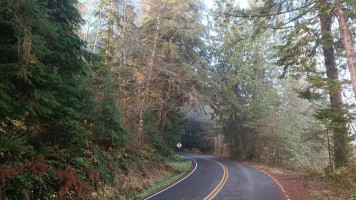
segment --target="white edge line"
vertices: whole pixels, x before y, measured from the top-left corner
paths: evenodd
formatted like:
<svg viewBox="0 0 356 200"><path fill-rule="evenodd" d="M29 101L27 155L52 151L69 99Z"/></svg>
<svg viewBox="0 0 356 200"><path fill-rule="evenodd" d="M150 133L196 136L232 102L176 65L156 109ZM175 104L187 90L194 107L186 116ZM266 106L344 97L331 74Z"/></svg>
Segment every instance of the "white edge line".
<svg viewBox="0 0 356 200"><path fill-rule="evenodd" d="M255 167L252 165L244 163L241 163L247 166L251 167L263 173L272 179L278 186L281 191L282 189L282 191L284 195L287 199L287 200L291 200L290 199L288 195L284 189L283 187L278 180L277 180L271 175L262 169L259 169Z"/></svg>
<svg viewBox="0 0 356 200"><path fill-rule="evenodd" d="M194 159L190 158L190 159L194 161L195 165L195 168L186 176L182 179L170 186L150 196L144 199L145 200L147 200L167 190L179 183L184 180L192 174L196 169L198 164L197 163Z"/></svg>

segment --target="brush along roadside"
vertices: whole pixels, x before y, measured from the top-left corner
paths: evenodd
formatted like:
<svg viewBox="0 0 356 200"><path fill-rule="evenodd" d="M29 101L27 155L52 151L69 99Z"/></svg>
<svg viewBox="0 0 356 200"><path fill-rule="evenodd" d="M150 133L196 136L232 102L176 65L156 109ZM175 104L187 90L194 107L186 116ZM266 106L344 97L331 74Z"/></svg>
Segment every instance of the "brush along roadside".
<svg viewBox="0 0 356 200"><path fill-rule="evenodd" d="M144 199L160 192L161 191L166 189L183 179L192 172L195 167L196 164L191 160L190 159L183 156L178 155L174 155L174 158L170 161L166 163L168 165L172 167L178 171L178 174L175 175L163 181L162 181L138 194L134 197L130 199L132 200L137 199Z"/></svg>

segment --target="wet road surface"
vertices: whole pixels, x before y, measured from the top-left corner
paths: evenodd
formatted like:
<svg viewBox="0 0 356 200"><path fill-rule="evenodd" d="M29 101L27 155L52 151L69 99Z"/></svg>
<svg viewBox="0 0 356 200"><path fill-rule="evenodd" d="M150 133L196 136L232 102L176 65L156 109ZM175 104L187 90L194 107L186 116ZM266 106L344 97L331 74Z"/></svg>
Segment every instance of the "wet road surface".
<svg viewBox="0 0 356 200"><path fill-rule="evenodd" d="M166 189L145 199L149 200L209 200L213 199L218 200L282 200L281 194L277 185L272 179L265 174L251 167L233 161L207 156L192 154L183 154L182 155L191 159L196 163L196 167L192 172L192 173L179 182Z"/></svg>

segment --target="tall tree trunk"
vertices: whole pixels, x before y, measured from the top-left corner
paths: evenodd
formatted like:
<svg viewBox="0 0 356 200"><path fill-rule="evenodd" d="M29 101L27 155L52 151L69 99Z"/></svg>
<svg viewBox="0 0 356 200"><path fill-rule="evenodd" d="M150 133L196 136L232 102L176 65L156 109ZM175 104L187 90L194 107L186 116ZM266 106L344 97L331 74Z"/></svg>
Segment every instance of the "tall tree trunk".
<svg viewBox="0 0 356 200"><path fill-rule="evenodd" d="M123 21L122 29L121 34L121 40L120 45L121 43L120 52L120 58L119 56L120 62L120 66L122 66L126 64L125 45L126 47L125 42L126 32L127 24L126 19L127 21L127 0L125 0L124 6Z"/></svg>
<svg viewBox="0 0 356 200"><path fill-rule="evenodd" d="M95 53L96 47L98 40L101 27L102 21L102 13L103 9L101 4L100 6L99 17L99 23L98 25L95 39L92 51L92 53Z"/></svg>
<svg viewBox="0 0 356 200"><path fill-rule="evenodd" d="M320 17L321 26L321 30L322 34L321 41L324 57L327 78L331 79L334 83L332 84L338 84L333 86L331 90L329 91L330 97L331 108L337 110L341 110L343 106L342 98L341 93L338 76L338 72L335 59L335 50L333 45L333 41L331 29L331 16L326 14L321 14Z"/></svg>
<svg viewBox="0 0 356 200"><path fill-rule="evenodd" d="M169 108L167 106L168 102L170 98L170 93L172 88L172 84L170 80L168 80L168 89L164 99L163 99L161 103L161 107L159 113L158 127L158 131L160 132L162 136L164 135L164 131L166 122L167 114L169 112ZM164 92L163 90L162 92Z"/></svg>
<svg viewBox="0 0 356 200"><path fill-rule="evenodd" d="M236 132L238 139L238 148L240 153L239 157L240 155L240 159L244 159L245 157L245 151L243 143L243 139L241 130L239 130L238 132L237 130L237 134Z"/></svg>
<svg viewBox="0 0 356 200"><path fill-rule="evenodd" d="M340 1L336 1L336 9L338 16L339 25L341 30L342 36L343 45L345 49L346 56L352 84L355 97L356 99L356 57L354 49L353 42L351 35L350 27L347 22L347 18Z"/></svg>
<svg viewBox="0 0 356 200"><path fill-rule="evenodd" d="M107 36L105 56L105 64L110 66L110 72L113 72L114 69L112 63L113 53L112 51L113 47L111 43L114 35L113 30L113 21L115 21L111 18L115 17L112 14L112 13L115 8L113 7L113 3L114 2L110 1L107 3L109 4L108 17L108 21Z"/></svg>
<svg viewBox="0 0 356 200"><path fill-rule="evenodd" d="M331 24L332 22L330 13L320 11L319 15L321 26L321 35L322 33L321 42L324 56L326 71L327 78L331 80L332 87L330 87L329 94L331 110L336 113L342 112L343 107L343 103L342 99L341 90L338 77L338 72L335 59L335 50L333 44L333 39L331 29ZM334 159L336 167L339 167L343 165L348 162L348 150L347 129L345 124L339 121L341 120L334 116L331 123L336 124L333 129L334 151ZM322 1L319 6L322 7L328 6L327 1Z"/></svg>
<svg viewBox="0 0 356 200"><path fill-rule="evenodd" d="M87 8L89 17L88 18L86 31L84 40L87 44L89 36L89 31L91 23L91 16L92 16L90 12L91 12L91 8L92 4L91 2L89 5L90 8Z"/></svg>
<svg viewBox="0 0 356 200"><path fill-rule="evenodd" d="M237 116L237 111L234 111L234 121L238 122L237 123L237 129L235 133L237 137L237 141L238 153L239 159L243 160L245 157L245 152L243 136L241 124L242 124L242 119Z"/></svg>
<svg viewBox="0 0 356 200"><path fill-rule="evenodd" d="M168 111L163 108L166 106L161 106L163 107L159 112L158 128L158 130L161 134L163 136L165 131L165 127L167 116Z"/></svg>
<svg viewBox="0 0 356 200"><path fill-rule="evenodd" d="M145 88L143 101L140 106L138 130L137 134L139 142L137 143L142 144L144 138L143 133L143 118L145 113L147 109L148 98L151 85L153 69L156 54L157 42L159 36L160 26L160 11L158 11L158 15L156 19L156 23L155 32L152 50L150 59L147 62L148 66L147 77Z"/></svg>

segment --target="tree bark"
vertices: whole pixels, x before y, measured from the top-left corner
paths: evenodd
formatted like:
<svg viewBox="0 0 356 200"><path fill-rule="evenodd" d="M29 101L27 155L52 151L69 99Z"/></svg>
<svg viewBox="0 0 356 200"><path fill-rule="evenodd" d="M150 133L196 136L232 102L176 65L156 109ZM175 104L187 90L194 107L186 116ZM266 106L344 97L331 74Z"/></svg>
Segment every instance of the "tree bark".
<svg viewBox="0 0 356 200"><path fill-rule="evenodd" d="M158 126L158 130L161 134L163 136L165 131L165 127L167 116L168 110L167 112L164 108L160 110L159 115ZM165 107L164 105L163 107Z"/></svg>
<svg viewBox="0 0 356 200"><path fill-rule="evenodd" d="M242 130L236 132L238 139L237 137L238 141L238 147L240 155L239 155L242 160L245 158L245 151L243 141L243 139L241 131Z"/></svg>
<svg viewBox="0 0 356 200"><path fill-rule="evenodd" d="M339 25L341 30L342 38L343 45L345 49L346 56L348 67L350 73L351 79L352 84L355 97L356 99L356 57L354 49L353 42L351 34L350 27L347 22L347 18L345 13L341 4L342 3L338 1L337 3L336 1L336 9L338 16Z"/></svg>
<svg viewBox="0 0 356 200"><path fill-rule="evenodd" d="M120 45L121 43L120 52L120 58L119 56L120 62L120 66L122 66L126 64L125 45L126 47L125 42L126 33L127 21L126 23L127 17L126 18L127 12L127 0L125 0L124 7L123 22L121 36L121 40Z"/></svg>
<svg viewBox="0 0 356 200"><path fill-rule="evenodd" d="M326 9L320 9L319 17L321 25L321 43L323 51L326 71L327 78L331 80L330 83L332 85L329 89L330 107L333 113L341 113L343 108L343 104L340 85L339 83L338 72L335 59L335 50L333 44L333 39L332 35L331 28L332 19L331 14L326 11L322 12ZM337 168L341 166L348 162L348 152L347 129L345 124L343 123L336 117L331 118L332 124L336 124L338 126L333 126L333 136L334 148L333 146L334 154L334 162ZM325 0L320 2L319 6L322 8L329 8L327 3ZM331 115L335 116L335 114Z"/></svg>
<svg viewBox="0 0 356 200"><path fill-rule="evenodd" d="M333 45L333 41L331 29L331 16L327 16L321 13L320 18L321 26L321 30L322 34L321 41L323 52L327 78L332 80L333 81L333 85L331 90L329 90L331 109L337 110L341 110L343 106L341 91L339 83L338 72L335 59L335 50Z"/></svg>
<svg viewBox="0 0 356 200"><path fill-rule="evenodd" d="M111 38L112 40L114 35L113 28L113 17L112 13L115 8L113 6L113 2L111 1L108 2L109 6L108 15L107 21L108 19L107 32L106 49L104 59L105 57L105 64L110 66L110 72L114 72L114 68L112 64L113 56L113 50L112 52L113 46L111 46L111 42L112 44Z"/></svg>
<svg viewBox="0 0 356 200"><path fill-rule="evenodd" d="M235 135L236 133L237 139L238 155L241 160L245 159L245 154L246 156L244 145L243 135L241 126L242 122L242 121L237 115L237 111L234 111L234 119L237 123L237 125L236 130L237 128Z"/></svg>
<svg viewBox="0 0 356 200"><path fill-rule="evenodd" d="M160 11L158 11L158 15L156 19L156 23L155 32L152 50L151 53L151 58L147 61L148 67L147 78L145 88L143 101L140 107L140 111L138 129L137 135L139 140L138 143L141 144L143 143L143 121L144 113L146 112L147 108L148 98L151 85L153 69L156 54L157 42L159 36L160 26Z"/></svg>
<svg viewBox="0 0 356 200"><path fill-rule="evenodd" d="M92 4L91 1L89 5L91 7L89 8L87 8L89 17L88 18L86 31L84 40L87 44L89 36L89 31L91 23L91 16L92 16L90 12L91 12L91 8Z"/></svg>
<svg viewBox="0 0 356 200"><path fill-rule="evenodd" d="M170 80L168 80L168 88L165 99L163 99L161 103L161 107L159 112L158 129L158 130L161 134L163 136L165 131L165 127L167 115L168 111L169 113L169 108L167 106L168 102L170 98L170 93L172 88L172 84Z"/></svg>
<svg viewBox="0 0 356 200"><path fill-rule="evenodd" d="M100 5L99 18L99 23L98 25L95 39L92 51L92 53L95 53L96 47L98 40L99 35L101 27L102 19L102 5Z"/></svg>

